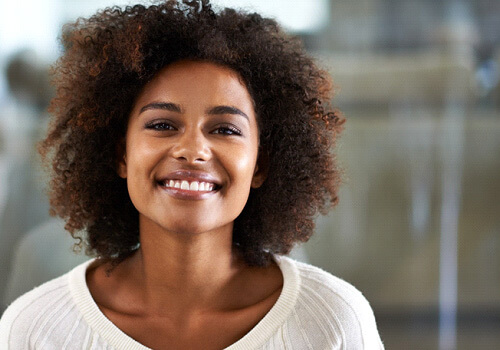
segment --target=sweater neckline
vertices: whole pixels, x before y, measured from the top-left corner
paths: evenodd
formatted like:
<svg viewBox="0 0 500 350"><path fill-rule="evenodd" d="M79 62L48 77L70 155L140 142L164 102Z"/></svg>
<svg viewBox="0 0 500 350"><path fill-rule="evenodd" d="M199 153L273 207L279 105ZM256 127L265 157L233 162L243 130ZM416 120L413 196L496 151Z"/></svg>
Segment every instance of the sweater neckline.
<svg viewBox="0 0 500 350"><path fill-rule="evenodd" d="M295 306L299 292L300 278L295 262L291 259L283 256L273 256L282 273L283 277L283 288L277 301L264 317L244 336L236 342L224 349L227 350L243 350L254 349L263 345L275 334L278 329L286 320L292 312ZM119 349L142 350L151 350L137 341L125 333L109 320L101 311L95 302L88 288L86 281L86 273L88 268L96 259L92 259L74 268L69 274L69 286L71 294L78 308L88 325L112 346Z"/></svg>

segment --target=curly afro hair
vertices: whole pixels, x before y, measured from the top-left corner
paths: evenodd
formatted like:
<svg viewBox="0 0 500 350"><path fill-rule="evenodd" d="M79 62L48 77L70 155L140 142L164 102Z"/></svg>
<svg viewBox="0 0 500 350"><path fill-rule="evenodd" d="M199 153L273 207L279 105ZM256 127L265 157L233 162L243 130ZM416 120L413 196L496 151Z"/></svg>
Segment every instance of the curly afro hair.
<svg viewBox="0 0 500 350"><path fill-rule="evenodd" d="M267 158L268 174L265 183L259 189L252 189L247 204L234 223L233 244L249 266L266 266L273 254L287 254L296 242L306 242L313 232L315 215L319 212L324 213L336 203L340 176L333 151L336 136L341 131L344 118L330 106L332 86L328 73L318 68L297 39L285 34L274 20L228 8L218 11L214 10L207 0L189 1L165 1L151 6L115 7L107 8L87 19L80 19L66 26L62 38L64 53L53 67L53 81L58 91L49 108L54 117L47 137L39 146L46 165L51 164L50 198L52 215L58 215L66 220L66 228L76 238L85 241L88 254L119 262L135 251L139 243L138 213L130 200L125 180L117 176L117 146L125 135L129 114L140 91L162 68L171 63L186 59L207 61L228 67L239 73L254 101L260 132L260 145Z"/></svg>

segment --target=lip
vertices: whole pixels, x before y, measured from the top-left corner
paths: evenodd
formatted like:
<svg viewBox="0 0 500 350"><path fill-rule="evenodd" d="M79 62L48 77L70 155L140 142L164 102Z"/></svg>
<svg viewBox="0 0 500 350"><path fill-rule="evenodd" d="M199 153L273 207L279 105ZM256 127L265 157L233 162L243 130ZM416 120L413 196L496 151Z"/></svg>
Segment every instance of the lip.
<svg viewBox="0 0 500 350"><path fill-rule="evenodd" d="M166 175L161 177L157 182L161 189L166 192L174 198L192 200L201 200L209 197L219 191L221 185L219 180L211 174L201 171L180 169L169 173ZM215 185L213 191L193 191L164 186L165 182L171 180L184 180L190 182L195 181L212 183Z"/></svg>

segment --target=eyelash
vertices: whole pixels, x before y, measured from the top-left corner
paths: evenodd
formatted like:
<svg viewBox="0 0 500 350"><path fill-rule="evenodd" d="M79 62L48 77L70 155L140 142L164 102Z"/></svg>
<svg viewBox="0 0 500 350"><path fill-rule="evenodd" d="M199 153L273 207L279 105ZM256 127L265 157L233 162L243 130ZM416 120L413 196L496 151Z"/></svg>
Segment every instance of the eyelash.
<svg viewBox="0 0 500 350"><path fill-rule="evenodd" d="M228 124L222 124L224 125L219 125L214 131L210 132L214 134L232 135L241 136L242 134L241 130L232 125ZM153 121L146 124L144 128L157 131L171 131L177 129L168 122L162 121Z"/></svg>
<svg viewBox="0 0 500 350"><path fill-rule="evenodd" d="M242 134L240 130L232 125L225 124L217 127L212 133L218 134L231 135L241 136ZM224 132L219 132L222 130Z"/></svg>
<svg viewBox="0 0 500 350"><path fill-rule="evenodd" d="M153 121L151 122L146 124L145 128L147 129L151 129L157 131L166 131L175 130L175 129L169 122L161 121Z"/></svg>

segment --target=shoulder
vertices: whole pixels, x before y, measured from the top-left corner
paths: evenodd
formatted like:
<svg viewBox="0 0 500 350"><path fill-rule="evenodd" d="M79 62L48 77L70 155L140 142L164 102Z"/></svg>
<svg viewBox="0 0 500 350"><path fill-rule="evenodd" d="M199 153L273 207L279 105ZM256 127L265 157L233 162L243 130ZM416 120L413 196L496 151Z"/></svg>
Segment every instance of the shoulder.
<svg viewBox="0 0 500 350"><path fill-rule="evenodd" d="M319 302L328 302L329 305L335 306L337 313L346 314L350 314L358 318L360 322L369 321L373 318L373 312L369 303L362 293L352 285L344 280L333 275L317 267L299 262L295 262L297 267L301 281L301 295L305 297L310 298Z"/></svg>
<svg viewBox="0 0 500 350"><path fill-rule="evenodd" d="M321 333L323 338L328 340L329 344L332 348L361 349L379 349L383 348L377 328L374 315L370 304L360 291L347 282L317 267L285 258L287 263L293 265L299 277L299 291L295 308L296 322L300 322L299 328L312 332L317 332L315 338L322 337L317 334Z"/></svg>
<svg viewBox="0 0 500 350"><path fill-rule="evenodd" d="M71 293L70 286L70 275L74 270L68 273L41 285L28 292L17 299L9 306L0 319L0 348L19 349L24 349L31 348L34 344L47 346L62 345L57 342L53 343L59 333L67 331L66 328L71 326L78 317L78 312Z"/></svg>

